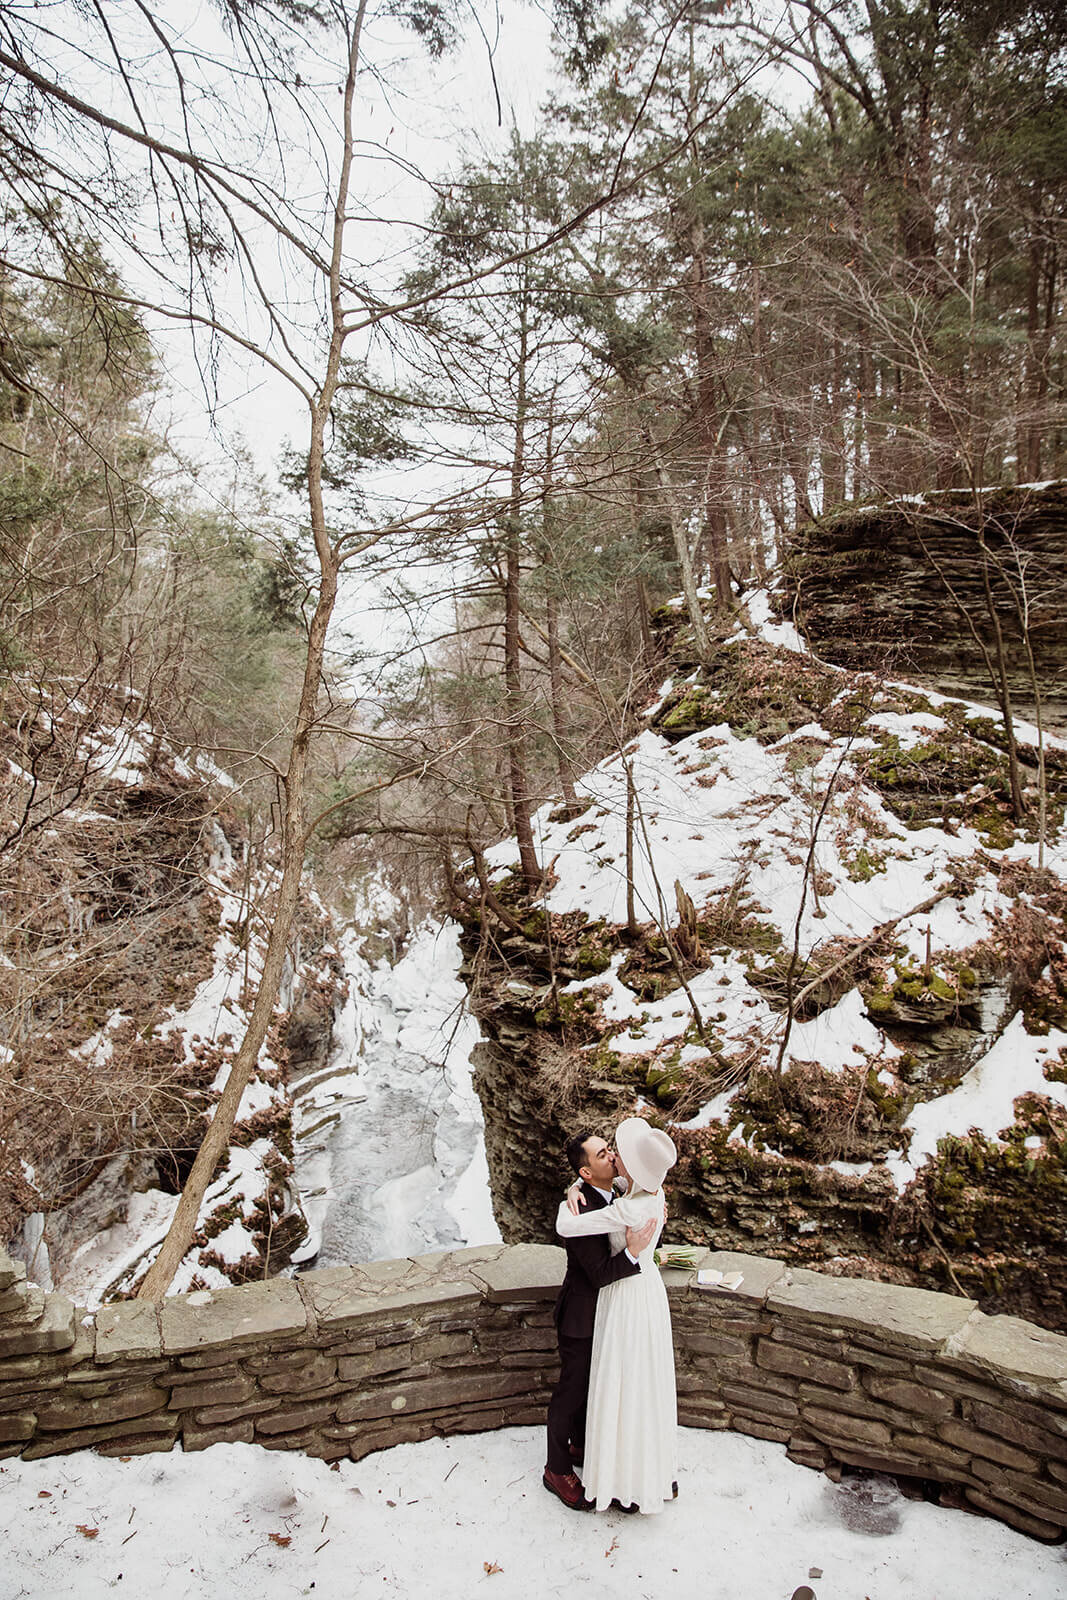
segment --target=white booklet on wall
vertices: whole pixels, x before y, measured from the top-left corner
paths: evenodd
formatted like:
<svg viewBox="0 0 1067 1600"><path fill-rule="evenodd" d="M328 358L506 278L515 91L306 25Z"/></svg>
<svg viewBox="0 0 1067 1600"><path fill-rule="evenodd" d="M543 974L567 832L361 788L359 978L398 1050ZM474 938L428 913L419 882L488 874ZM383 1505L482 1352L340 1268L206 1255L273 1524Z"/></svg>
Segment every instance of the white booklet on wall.
<svg viewBox="0 0 1067 1600"><path fill-rule="evenodd" d="M717 1269L701 1269L697 1275L697 1281L700 1286L718 1289L724 1291L735 1291L743 1282L743 1275L739 1272L734 1271L725 1273Z"/></svg>

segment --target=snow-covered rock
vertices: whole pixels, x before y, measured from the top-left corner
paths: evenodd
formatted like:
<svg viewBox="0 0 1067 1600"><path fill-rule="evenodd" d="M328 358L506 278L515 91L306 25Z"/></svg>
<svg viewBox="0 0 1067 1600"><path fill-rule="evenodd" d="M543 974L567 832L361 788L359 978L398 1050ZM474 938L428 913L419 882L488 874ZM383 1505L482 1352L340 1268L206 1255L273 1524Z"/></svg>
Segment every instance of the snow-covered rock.
<svg viewBox="0 0 1067 1600"><path fill-rule="evenodd" d="M740 631L700 668L679 619L667 645L679 665L639 734L580 779L581 817L544 805L532 818L545 884L525 892L513 841L487 853L495 891L523 932L466 921L466 950L482 949L478 1012L487 1036L478 1063L494 1194L506 1238L533 1237L551 1228L566 1136L590 1122L604 1131L631 1109L664 1120L679 1144L674 1235L934 1284L963 1285L987 1307L1014 1309L1054 1327L1067 1325L1067 742L1045 735L1049 814L1045 840L1037 839L1036 728L1017 722L1028 814L1013 824L1002 723L993 710L815 661L759 600Z"/></svg>

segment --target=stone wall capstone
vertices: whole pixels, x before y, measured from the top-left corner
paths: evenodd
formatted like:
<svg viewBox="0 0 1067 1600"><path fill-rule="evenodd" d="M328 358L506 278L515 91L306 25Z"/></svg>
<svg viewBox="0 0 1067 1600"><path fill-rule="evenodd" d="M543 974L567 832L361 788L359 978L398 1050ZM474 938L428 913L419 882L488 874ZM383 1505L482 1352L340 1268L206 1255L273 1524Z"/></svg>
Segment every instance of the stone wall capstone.
<svg viewBox="0 0 1067 1600"><path fill-rule="evenodd" d="M238 1441L335 1460L439 1435L542 1422L557 1363L552 1307L564 1266L564 1251L545 1245L503 1245L339 1268L165 1300L115 1302L90 1315L26 1282L24 1267L0 1252L0 1457L37 1458L86 1448L117 1456ZM674 1326L680 1422L686 1426L737 1431L782 1444L793 1461L835 1473L850 1465L920 1480L943 1501L990 1514L1039 1539L1059 1540L1067 1533L1067 1338L1012 1317L984 1315L969 1299L865 1280L834 1278L768 1258L711 1251L700 1265L744 1274L733 1293L700 1285L696 1271L664 1270Z"/></svg>

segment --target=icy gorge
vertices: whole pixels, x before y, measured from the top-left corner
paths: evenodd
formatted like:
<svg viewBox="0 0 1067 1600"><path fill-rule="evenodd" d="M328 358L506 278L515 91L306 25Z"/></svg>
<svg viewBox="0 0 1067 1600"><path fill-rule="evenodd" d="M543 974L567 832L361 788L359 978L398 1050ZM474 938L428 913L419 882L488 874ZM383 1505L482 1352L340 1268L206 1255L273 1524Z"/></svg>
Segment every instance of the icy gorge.
<svg viewBox="0 0 1067 1600"><path fill-rule="evenodd" d="M506 841L453 876L452 919L418 924L390 891L373 884L355 921L309 894L271 1046L243 1099L228 1162L215 1178L175 1289L207 1288L309 1263L378 1259L493 1239L548 1240L563 1173L562 1144L573 1125L609 1126L634 1108L670 1127L683 1156L672 1182L671 1240L769 1254L834 1273L954 1291L1059 1331L1067 1328L1063 819L1067 745L1045 730L1049 843L1040 869L1032 826L1011 827L1000 724L988 707L821 660L754 593L708 669L697 666L678 605L656 619L664 682L639 731L577 782L578 804L547 803L534 819L545 882L527 894ZM20 1249L39 1278L93 1305L130 1290L168 1219L195 1116L221 1084L259 956L246 854L226 808L223 774L199 772L132 735L94 753L92 813L65 821L79 854L49 844L49 858L64 862L63 900L91 943L99 923L84 913L86 872L131 813L165 790L173 828L123 837L132 881L200 853L198 898L177 889L166 955L141 931L135 897L111 912L115 946L97 1016L49 1035L90 1077L130 1042L144 1073L176 1070L193 1088L165 1153L152 1160L73 1147L61 1126L29 1127L20 1187ZM78 1172L75 1197L46 1216L33 1207L34 1184L51 1167ZM221 783L221 803L207 824L179 825L204 783ZM1024 772L1035 772L1034 729L1015 725Z"/></svg>
<svg viewBox="0 0 1067 1600"><path fill-rule="evenodd" d="M1067 1544L1067 14L1052 0L493 0L94 0L0 5L0 1484L18 1503L19 1552L0 1571L21 1600L157 1586L162 1600L370 1592L574 1596L597 1589L698 1600L733 1577L739 1600L998 1600L1053 1600ZM676 1145L656 1275L637 1280L670 1308L685 1481L648 1516L589 1516L542 1478L541 1427L560 1364L553 1309L565 1259L554 1229L571 1139L637 1115ZM650 1366L670 1389L667 1315Z"/></svg>

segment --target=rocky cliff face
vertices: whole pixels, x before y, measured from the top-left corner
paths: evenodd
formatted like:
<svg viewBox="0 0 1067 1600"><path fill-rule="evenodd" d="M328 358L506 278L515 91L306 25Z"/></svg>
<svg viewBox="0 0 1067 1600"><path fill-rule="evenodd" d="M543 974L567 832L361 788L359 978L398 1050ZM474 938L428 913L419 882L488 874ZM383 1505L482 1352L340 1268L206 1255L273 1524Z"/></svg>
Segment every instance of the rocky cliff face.
<svg viewBox="0 0 1067 1600"><path fill-rule="evenodd" d="M476 1011L489 1040L475 1048L475 1085L483 1104L494 1211L506 1241L552 1240L556 1210L569 1174L563 1154L567 1138L587 1128L607 1135L625 1115L643 1114L672 1134L680 1159L667 1184L671 1216L665 1239L742 1252L758 1251L833 1273L968 1293L986 1310L1028 1316L1043 1326L1067 1332L1067 1115L1040 1096L1019 1105L1003 1140L961 1130L948 1136L937 1158L901 1194L893 1178L890 1158L898 1151L909 1094L882 1090L865 1067L838 1080L814 1063L786 1074L780 1099L767 1077L758 1077L734 1101L740 1132L717 1121L705 1127L682 1126L648 1092L647 1080L592 1061L583 1082L556 1090L544 1075L545 1059L565 1056L575 1040L565 1027L546 1027L543 1015L549 985L538 950L524 963L513 948L507 973L481 988Z"/></svg>
<svg viewBox="0 0 1067 1600"><path fill-rule="evenodd" d="M886 503L844 508L800 530L786 556L781 604L820 656L848 668L873 670L930 684L945 693L990 699L990 679L982 647L995 653L998 625L1003 639L1010 684L1020 706L1032 708L1033 696L1020 609L1025 606L1035 665L1051 722L1067 725L1067 486L1060 482L1041 486L981 490L980 495L948 490Z"/></svg>
<svg viewBox="0 0 1067 1600"><path fill-rule="evenodd" d="M680 1152L669 1182L670 1239L775 1255L840 1273L968 1292L987 1310L1012 1310L1052 1328L1067 1328L1067 785L1067 746L1050 748L1052 865L1038 872L1031 820L1014 829L996 721L963 704L832 669L756 636L721 646L710 669L695 669L680 622L669 645L681 665L642 735L583 779L585 813L546 810L535 819L548 880L534 897L523 891L509 844L490 854L492 899L459 906L471 997L487 1040L475 1057L496 1215L506 1240L548 1238L563 1185L565 1139L584 1128L606 1133L633 1110L668 1128ZM631 838L636 926L626 927L627 810L637 812Z"/></svg>

